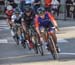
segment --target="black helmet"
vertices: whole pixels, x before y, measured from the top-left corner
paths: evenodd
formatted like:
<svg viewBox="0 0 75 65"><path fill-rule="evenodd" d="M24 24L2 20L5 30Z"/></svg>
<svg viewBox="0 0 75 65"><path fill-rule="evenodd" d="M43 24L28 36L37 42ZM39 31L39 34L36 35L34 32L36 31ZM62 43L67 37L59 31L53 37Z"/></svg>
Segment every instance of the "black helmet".
<svg viewBox="0 0 75 65"><path fill-rule="evenodd" d="M19 14L21 12L19 8L16 8L14 13L17 14Z"/></svg>
<svg viewBox="0 0 75 65"><path fill-rule="evenodd" d="M25 12L31 12L32 10L33 9L29 6L25 6L24 11Z"/></svg>
<svg viewBox="0 0 75 65"><path fill-rule="evenodd" d="M20 14L20 11L16 11L13 13L17 14Z"/></svg>
<svg viewBox="0 0 75 65"><path fill-rule="evenodd" d="M37 13L40 14L41 14L45 12L45 8L44 7L40 7L37 9Z"/></svg>

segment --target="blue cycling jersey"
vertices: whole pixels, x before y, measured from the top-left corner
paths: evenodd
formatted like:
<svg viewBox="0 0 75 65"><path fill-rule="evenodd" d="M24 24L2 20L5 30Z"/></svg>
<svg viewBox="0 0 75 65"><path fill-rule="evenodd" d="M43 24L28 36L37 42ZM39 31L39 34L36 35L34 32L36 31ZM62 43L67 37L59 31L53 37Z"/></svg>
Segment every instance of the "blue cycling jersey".
<svg viewBox="0 0 75 65"><path fill-rule="evenodd" d="M41 17L38 17L38 20L40 24L40 26L49 27L47 26L52 27L54 27L53 23L51 22L47 13L46 12L45 17L43 20Z"/></svg>

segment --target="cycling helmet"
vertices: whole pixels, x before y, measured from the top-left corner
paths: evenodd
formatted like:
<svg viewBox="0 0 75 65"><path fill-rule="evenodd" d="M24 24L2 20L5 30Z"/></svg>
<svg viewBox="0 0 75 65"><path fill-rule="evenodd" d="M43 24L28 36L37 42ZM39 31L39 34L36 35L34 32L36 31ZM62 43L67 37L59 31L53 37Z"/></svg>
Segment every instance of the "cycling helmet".
<svg viewBox="0 0 75 65"><path fill-rule="evenodd" d="M25 6L24 11L25 12L31 12L32 10L33 9L29 6Z"/></svg>
<svg viewBox="0 0 75 65"><path fill-rule="evenodd" d="M19 14L21 12L19 8L16 8L14 12L15 14Z"/></svg>
<svg viewBox="0 0 75 65"><path fill-rule="evenodd" d="M40 7L37 9L37 13L40 14L41 14L45 12L45 8L44 7Z"/></svg>
<svg viewBox="0 0 75 65"><path fill-rule="evenodd" d="M14 8L10 5L8 5L7 8L7 10L12 10Z"/></svg>
<svg viewBox="0 0 75 65"><path fill-rule="evenodd" d="M20 14L20 12L18 11L13 12L16 14Z"/></svg>

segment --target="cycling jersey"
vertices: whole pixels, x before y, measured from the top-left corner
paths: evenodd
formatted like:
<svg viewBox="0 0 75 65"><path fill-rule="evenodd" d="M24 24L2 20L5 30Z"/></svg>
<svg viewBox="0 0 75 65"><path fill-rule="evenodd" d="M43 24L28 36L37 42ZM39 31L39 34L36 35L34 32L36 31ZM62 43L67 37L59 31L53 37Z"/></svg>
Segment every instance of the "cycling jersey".
<svg viewBox="0 0 75 65"><path fill-rule="evenodd" d="M42 26L47 27L49 23L52 28L53 26L53 25L49 18L48 14L46 12L45 17L43 20L41 17L38 17L38 22L39 20L40 26Z"/></svg>
<svg viewBox="0 0 75 65"><path fill-rule="evenodd" d="M43 27L48 26L53 27L54 25L57 26L56 20L54 18L49 12L45 12L45 16L44 19L43 19L37 15L35 18L35 27L36 27L45 26Z"/></svg>
<svg viewBox="0 0 75 65"><path fill-rule="evenodd" d="M19 14L18 18L16 15L12 15L11 19L12 17L12 22L16 23L21 24L21 16Z"/></svg>
<svg viewBox="0 0 75 65"><path fill-rule="evenodd" d="M13 12L13 10L6 10L6 12L5 12L7 16L12 16Z"/></svg>
<svg viewBox="0 0 75 65"><path fill-rule="evenodd" d="M28 16L24 13L22 17L22 21L26 23L28 25L30 25L33 20L35 15L34 12L31 12L30 16Z"/></svg>
<svg viewBox="0 0 75 65"><path fill-rule="evenodd" d="M5 12L7 16L7 19L11 20L11 17L13 13L13 10L6 10Z"/></svg>

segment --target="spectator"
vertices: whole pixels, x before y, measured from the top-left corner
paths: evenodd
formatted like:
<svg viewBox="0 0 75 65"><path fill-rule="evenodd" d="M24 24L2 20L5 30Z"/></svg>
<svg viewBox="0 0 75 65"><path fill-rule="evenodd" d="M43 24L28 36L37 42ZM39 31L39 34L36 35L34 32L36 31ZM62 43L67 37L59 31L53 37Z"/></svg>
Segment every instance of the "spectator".
<svg viewBox="0 0 75 65"><path fill-rule="evenodd" d="M71 0L71 2L72 2L70 7L70 11L73 15L73 18L75 18L75 0ZM71 15L71 14L70 13L70 15Z"/></svg>
<svg viewBox="0 0 75 65"><path fill-rule="evenodd" d="M34 3L33 4L35 12L37 13L37 9L39 8L41 4L41 0L34 0Z"/></svg>
<svg viewBox="0 0 75 65"><path fill-rule="evenodd" d="M9 4L14 8L18 7L17 6L17 4L13 1L15 0L6 0L11 3Z"/></svg>
<svg viewBox="0 0 75 65"><path fill-rule="evenodd" d="M47 11L50 11L51 4L52 0L44 0L45 2L45 7Z"/></svg>
<svg viewBox="0 0 75 65"><path fill-rule="evenodd" d="M1 0L0 3L0 5L4 5L5 4L3 0Z"/></svg>
<svg viewBox="0 0 75 65"><path fill-rule="evenodd" d="M24 12L25 0L21 0L20 3L20 8L22 12Z"/></svg>
<svg viewBox="0 0 75 65"><path fill-rule="evenodd" d="M58 0L52 0L51 4L51 8L53 9L51 9L53 14L56 14L58 12L58 8L59 4Z"/></svg>
<svg viewBox="0 0 75 65"><path fill-rule="evenodd" d="M72 4L71 0L66 0L66 5L67 17L70 17L70 7L71 5L69 4Z"/></svg>
<svg viewBox="0 0 75 65"><path fill-rule="evenodd" d="M62 1L58 0L57 0L59 3L57 10L57 16L59 16L60 10L61 3L60 2Z"/></svg>

